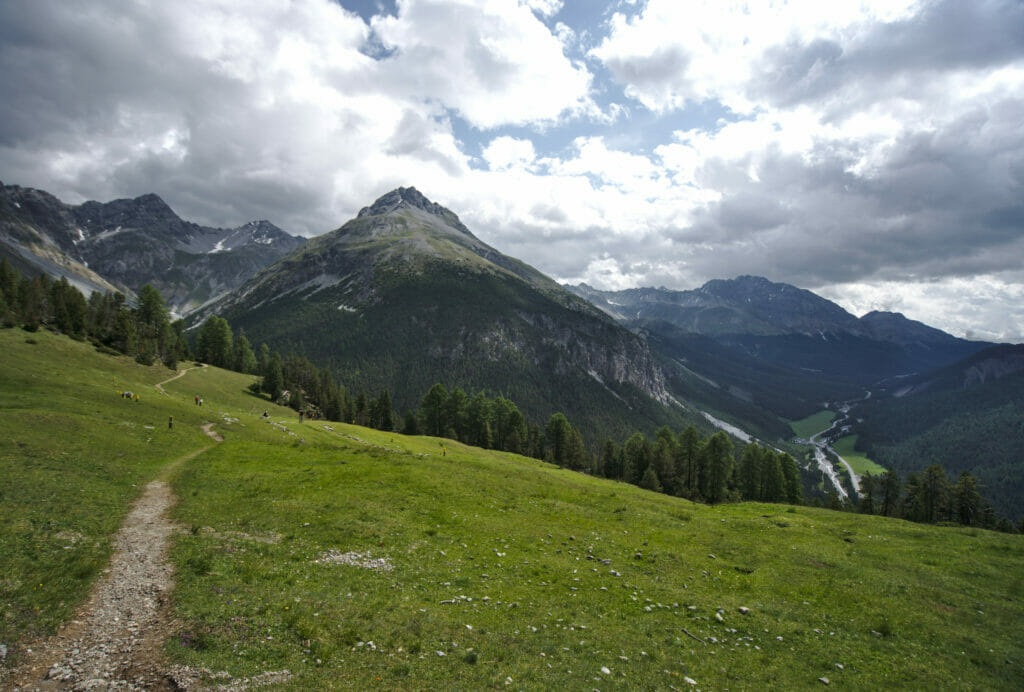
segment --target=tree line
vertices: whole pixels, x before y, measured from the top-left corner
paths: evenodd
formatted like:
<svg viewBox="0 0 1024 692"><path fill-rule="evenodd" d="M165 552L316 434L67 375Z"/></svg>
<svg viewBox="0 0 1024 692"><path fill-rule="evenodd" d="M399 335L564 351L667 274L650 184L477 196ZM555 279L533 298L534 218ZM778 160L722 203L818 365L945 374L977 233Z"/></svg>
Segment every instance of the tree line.
<svg viewBox="0 0 1024 692"><path fill-rule="evenodd" d="M961 473L955 483L950 481L942 465L932 464L921 473L911 472L903 480L895 470L890 469L875 477L868 473L861 476L861 495L856 509L862 513L902 518L919 523L950 524L979 527L1006 532L1024 531L1024 519L1015 527L1008 518L998 515L983 495L977 478L966 470Z"/></svg>
<svg viewBox="0 0 1024 692"><path fill-rule="evenodd" d="M173 369L179 360L190 357L190 349L185 332L185 322L179 319L171 322L164 300L157 289L147 284L139 290L137 306L131 308L123 294L92 292L88 299L64 277L56 281L43 274L30 278L22 275L3 258L0 262L0 321L6 328L20 325L29 332L45 327L79 340L89 339L101 348L131 356L144 365L162 362Z"/></svg>
<svg viewBox="0 0 1024 692"><path fill-rule="evenodd" d="M664 426L650 439L636 431L622 443L607 438L601 441L598 454L590 453L579 430L561 413L553 413L544 425L528 422L515 403L501 396L490 398L481 391L470 397L459 387L449 390L437 382L422 398L418 408L397 417L387 389L370 399L363 390L353 397L328 368L319 368L304 356L271 351L265 342L256 350L242 330L233 331L225 319L212 315L196 329L194 348L189 344L184 319L172 320L159 290L148 284L139 289L137 305L131 308L123 294L93 292L87 300L66 278L24 277L4 259L0 261L0 321L6 328L20 325L29 332L45 327L79 340L89 339L101 350L124 354L147 366L159 361L173 370L179 361L191 358L225 369L260 376L250 390L311 417L412 434L448 438L478 447L523 454L573 470L622 481L655 491L712 504L728 501L754 501L802 504L804 499L798 464L789 454L751 443L737 453L731 439L721 430L703 438L693 425L677 433ZM921 473L911 473L903 480L891 469L876 477L866 473L861 479L861 497L856 506L845 505L833 496L830 506L927 523L951 523L1005 531L1024 530L1024 519L1018 527L995 512L982 495L978 479L965 470L953 484L941 465L933 464Z"/></svg>

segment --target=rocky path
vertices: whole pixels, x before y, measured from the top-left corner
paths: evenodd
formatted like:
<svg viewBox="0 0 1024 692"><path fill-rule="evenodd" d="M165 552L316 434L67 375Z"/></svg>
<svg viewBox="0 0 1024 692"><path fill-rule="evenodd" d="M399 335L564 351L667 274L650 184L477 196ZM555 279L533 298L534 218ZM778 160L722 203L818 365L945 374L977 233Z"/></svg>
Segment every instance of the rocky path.
<svg viewBox="0 0 1024 692"><path fill-rule="evenodd" d="M179 370L176 375L154 385L158 391L166 396L169 396L163 388L163 385L168 383L181 377L186 373L192 370L199 369L207 367L205 363L201 365Z"/></svg>
<svg viewBox="0 0 1024 692"><path fill-rule="evenodd" d="M178 689L162 660L161 645L171 633L172 619L168 597L173 586L173 568L167 560L168 539L175 528L168 515L175 498L166 480L176 467L206 451L208 446L176 460L163 471L161 477L149 483L133 507L115 538L115 552L107 569L88 600L72 621L54 637L30 648L23 663L0 683L3 689L26 690L107 690ZM206 434L221 441L208 423L203 428Z"/></svg>

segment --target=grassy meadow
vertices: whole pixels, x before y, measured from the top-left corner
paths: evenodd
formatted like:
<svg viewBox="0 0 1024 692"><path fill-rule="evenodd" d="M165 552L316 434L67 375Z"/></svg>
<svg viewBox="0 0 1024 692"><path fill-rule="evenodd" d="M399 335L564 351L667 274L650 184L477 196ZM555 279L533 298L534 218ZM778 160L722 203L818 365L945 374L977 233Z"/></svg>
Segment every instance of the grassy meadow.
<svg viewBox="0 0 1024 692"><path fill-rule="evenodd" d="M797 437L809 440L814 435L822 431L827 429L834 419L836 415L834 411L823 410L797 421L791 421L790 426Z"/></svg>
<svg viewBox="0 0 1024 692"><path fill-rule="evenodd" d="M843 458L853 469L858 476L870 473L874 476L880 475L886 471L884 467L868 458L864 454L854 449L857 439L857 435L851 435L838 439L832 446L833 450Z"/></svg>
<svg viewBox="0 0 1024 692"><path fill-rule="evenodd" d="M28 637L52 631L84 597L109 553L109 539L144 483L163 472L172 479L179 501L173 515L182 528L170 555L176 566L175 634L164 646L170 660L242 677L287 669L293 676L282 686L297 689L672 689L808 689L823 677L844 688L1017 689L1024 672L1024 537L970 529L940 528L811 508L749 503L708 507L556 468L535 460L424 437L413 438L335 423L299 422L292 411L263 403L244 391L251 378L210 368L190 371L157 394L152 385L170 376L165 367L145 368L57 336L2 330L0 346L7 355L0 382L1 558L4 566L0 639L13 650ZM212 443L198 429L210 421L226 440L190 458ZM115 393L125 385L144 392L140 404L123 402ZM201 410L191 402L197 393L207 401Z"/></svg>

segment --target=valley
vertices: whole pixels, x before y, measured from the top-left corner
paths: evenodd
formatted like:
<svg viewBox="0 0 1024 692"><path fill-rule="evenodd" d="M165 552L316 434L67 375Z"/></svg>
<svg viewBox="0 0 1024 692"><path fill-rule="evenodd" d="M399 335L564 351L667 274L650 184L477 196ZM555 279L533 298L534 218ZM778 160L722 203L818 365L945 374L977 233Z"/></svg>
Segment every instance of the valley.
<svg viewBox="0 0 1024 692"><path fill-rule="evenodd" d="M1019 659L1024 557L1022 538L975 528L944 528L806 507L750 502L707 506L555 467L544 462L429 437L413 437L328 421L300 421L293 410L255 398L247 389L253 377L210 367L193 369L174 379L164 366L144 366L61 336L4 328L0 341L9 365L0 381L0 467L6 480L0 500L0 557L5 565L0 636L8 650L3 675L22 660L24 645L69 620L102 573L116 532L148 482L165 473L176 498L168 559L175 572L172 624L148 671L191 686L269 682L282 689L464 686L468 687L679 688L772 687L807 688L829 683L858 688L898 686L1012 688L1024 673ZM202 426L212 423L225 441L211 448ZM141 402L124 402L118 389L141 392Z"/></svg>
<svg viewBox="0 0 1024 692"><path fill-rule="evenodd" d="M963 450L972 445L986 451L968 468L954 454L941 460L950 473L970 472L990 490L994 511L1013 521L1024 517L1021 488L1011 450L1023 433L1011 424L1020 399L1012 385L1024 361L1013 348L956 338L896 313L871 312L858 318L812 292L752 275L713 281L690 291L644 288L610 292L584 285L561 286L532 267L483 243L455 214L410 187L391 190L335 230L307 241L293 237L263 220L232 229L209 228L180 219L157 195L69 206L43 191L5 184L0 193L0 252L24 273L42 270L80 287L107 290L106 317L134 307L146 280L167 293L167 306L179 320L164 334L151 334L139 356L148 362L171 342L181 358L200 324L212 316L229 320L234 339L253 336L252 348L310 362L343 388L350 399L388 397L393 420L408 416L431 386L512 400L535 427L561 412L580 433L587 451L582 466L595 467L603 440L623 441L636 431L648 436L664 425L677 431L692 425L702 434L724 429L739 445L754 439L799 458L807 499L825 503L829 487L854 507L858 473L825 448L795 445L789 423L819 411L825 401L855 401L868 387L879 396L859 403L846 453L864 470L894 467L909 478L933 462L932 440L957 432L947 448ZM950 388L959 376L970 390L960 421L952 418L956 404L943 402L944 419L928 430L906 425L906 416L879 413L925 403ZM107 274L106 284L82 284L86 265ZM130 334L120 333L117 350L137 348ZM317 395L303 379L301 398ZM989 436L993 425L1001 426L998 445ZM928 422L936 416L922 411L911 418ZM111 291L116 287L127 292L122 304ZM113 340L113 324L106 324L104 339ZM673 478L650 479L671 488Z"/></svg>

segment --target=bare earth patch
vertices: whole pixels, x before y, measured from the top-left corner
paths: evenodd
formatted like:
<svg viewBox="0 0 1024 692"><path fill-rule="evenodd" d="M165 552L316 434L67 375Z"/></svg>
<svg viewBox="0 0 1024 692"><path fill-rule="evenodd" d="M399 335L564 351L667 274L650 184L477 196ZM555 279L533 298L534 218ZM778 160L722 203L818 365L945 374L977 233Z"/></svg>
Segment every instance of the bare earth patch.
<svg viewBox="0 0 1024 692"><path fill-rule="evenodd" d="M162 642L170 635L171 619L167 596L173 587L173 569L165 559L169 536L174 528L166 515L174 498L167 483L158 479L150 483L127 517L124 525L115 537L115 553L107 570L88 601L73 621L54 637L28 650L23 663L3 682L6 689L173 689L173 685L160 671L165 670L160 653Z"/></svg>
<svg viewBox="0 0 1024 692"><path fill-rule="evenodd" d="M162 654L162 646L173 634L175 627L169 596L173 588L173 566L166 560L170 535L178 529L167 516L175 498L167 482L158 479L150 482L131 510L115 538L115 551L110 563L88 600L72 621L53 637L26 647L18 667L9 671L0 684L4 690L154 690L207 689L238 690L281 683L291 678L288 671L270 672L238 681L226 672L197 671L184 666L170 666ZM204 452L205 447L174 462L167 470ZM222 438L207 424L202 426L205 433L219 442Z"/></svg>

